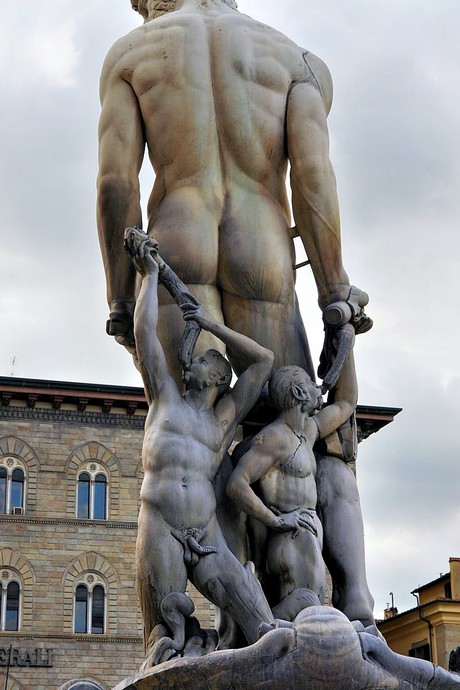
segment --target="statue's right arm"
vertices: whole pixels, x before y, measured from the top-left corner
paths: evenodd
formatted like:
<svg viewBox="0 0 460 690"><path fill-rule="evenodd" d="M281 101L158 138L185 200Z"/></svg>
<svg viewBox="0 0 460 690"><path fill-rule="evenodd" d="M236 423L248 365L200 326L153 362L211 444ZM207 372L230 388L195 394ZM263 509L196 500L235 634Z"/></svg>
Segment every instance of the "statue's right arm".
<svg viewBox="0 0 460 690"><path fill-rule="evenodd" d="M306 529L316 535L316 528L310 509L296 509L286 513L282 513L274 507L270 509L255 493L251 487L254 482L261 478L274 467L280 457L285 457L290 451L285 445L283 437L272 425L261 431L254 439L248 452L243 455L230 477L226 490L227 494L244 512L255 518L274 531L281 532L292 531L293 539L298 535L301 528ZM281 486L277 496L283 500Z"/></svg>
<svg viewBox="0 0 460 690"><path fill-rule="evenodd" d="M254 439L249 450L241 457L228 482L226 489L227 495L247 514L257 519L269 528L276 529L280 520L262 501L251 488L251 484L260 479L275 463L276 449L272 447L275 440L268 430L263 430Z"/></svg>
<svg viewBox="0 0 460 690"><path fill-rule="evenodd" d="M123 43L118 42L110 51L105 61L101 76L100 86L101 112L99 126L99 171L97 183L97 223L104 265L108 279L108 303L125 298L128 291L134 292L135 274L130 263L123 250L123 234L126 227L142 227L142 221L138 175L141 167L145 148L145 141L139 107L136 96L131 86L123 77Z"/></svg>

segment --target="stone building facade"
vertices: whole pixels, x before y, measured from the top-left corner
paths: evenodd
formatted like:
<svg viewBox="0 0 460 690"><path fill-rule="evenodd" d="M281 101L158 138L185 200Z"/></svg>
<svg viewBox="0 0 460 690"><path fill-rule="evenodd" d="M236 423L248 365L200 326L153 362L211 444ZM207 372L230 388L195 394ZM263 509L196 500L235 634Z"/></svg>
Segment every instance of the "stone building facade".
<svg viewBox="0 0 460 690"><path fill-rule="evenodd" d="M142 389L135 388L0 377L0 690L58 690L62 687L70 688L72 679L90 679L102 690L109 690L123 678L134 673L143 660L142 622L136 594L134 560L140 485L142 481L141 447L147 407ZM390 408L362 408L358 412L358 427L362 439L392 421L397 410ZM195 592L191 592L196 605L196 613L203 625L213 625L214 608Z"/></svg>
<svg viewBox="0 0 460 690"><path fill-rule="evenodd" d="M136 596L134 559L140 484L142 480L141 451L146 403L141 389L4 378L0 382L1 401L0 432L0 686L3 690L8 673L8 690L56 690L72 679L89 678L106 690L137 669L143 660L142 622ZM199 596L196 612L204 623L213 623L213 608Z"/></svg>

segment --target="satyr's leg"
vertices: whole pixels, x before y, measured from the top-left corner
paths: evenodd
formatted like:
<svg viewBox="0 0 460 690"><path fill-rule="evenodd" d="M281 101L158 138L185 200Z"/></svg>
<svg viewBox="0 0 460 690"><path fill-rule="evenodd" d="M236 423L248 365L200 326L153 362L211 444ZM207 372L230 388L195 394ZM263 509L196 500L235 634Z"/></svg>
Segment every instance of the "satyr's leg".
<svg viewBox="0 0 460 690"><path fill-rule="evenodd" d="M374 602L368 587L365 566L364 531L358 489L354 474L345 462L335 457L328 456L318 458L316 479L317 485L319 510L324 532L324 547L323 552L326 563L331 573L333 584L333 604L351 620L360 620L365 627L374 623L373 610Z"/></svg>
<svg viewBox="0 0 460 690"><path fill-rule="evenodd" d="M206 529L202 544L216 546L218 551L200 558L198 563L191 569L190 578L197 589L209 600L232 616L241 628L250 644L254 643L259 638L259 626L264 623L272 623L274 619L259 583L249 567L244 567L229 550L226 544L215 516Z"/></svg>
<svg viewBox="0 0 460 690"><path fill-rule="evenodd" d="M280 601L296 589L309 589L317 595L322 603L326 593L326 577L325 566L322 554L322 529L320 521L316 517L317 536L313 535L309 530L301 529L299 534L295 539L292 532L272 533L268 547L267 566L270 573L278 577L280 588Z"/></svg>
<svg viewBox="0 0 460 690"><path fill-rule="evenodd" d="M171 592L185 592L187 580L186 569L183 560L183 547L171 534L170 528L165 521L154 512L149 510L143 505L140 510L138 522L138 534L136 546L136 558L137 588L144 624L144 632L146 644L154 627L163 621L160 606L164 597Z"/></svg>

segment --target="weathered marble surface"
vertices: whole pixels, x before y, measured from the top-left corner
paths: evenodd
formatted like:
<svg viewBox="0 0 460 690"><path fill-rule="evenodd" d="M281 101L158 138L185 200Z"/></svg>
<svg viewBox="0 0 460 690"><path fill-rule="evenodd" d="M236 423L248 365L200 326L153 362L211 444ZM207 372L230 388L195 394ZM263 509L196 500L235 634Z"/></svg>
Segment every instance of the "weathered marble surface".
<svg viewBox="0 0 460 690"><path fill-rule="evenodd" d="M319 303L332 330L351 319L357 328L368 298L361 290L352 287L342 263L339 212L335 178L329 156L327 118L332 101L332 79L324 62L271 27L238 12L234 0L177 0L159 8L157 1L137 0L131 2L146 22L116 42L106 57L101 77L100 166L98 181L98 229L107 281L107 295L110 311L108 332L132 352L134 346L133 317L140 286L135 263L122 249L125 228L142 225L138 172L146 150L156 176L148 204L146 234L159 240L163 259L216 322L250 338L274 355L275 366L297 364L313 376L313 366L295 292L294 235L299 234L309 259L318 290ZM372 623L373 600L366 581L362 521L355 477L330 455L343 454L340 447L331 451L328 444L317 476L318 498L324 534L324 557L334 582L333 603L350 618ZM162 284L158 291L156 330L169 373L180 389L183 374L177 355L184 328L181 312ZM211 347L227 355L237 376L247 375L245 360L213 329L202 329L194 354L199 356ZM296 231L292 231L286 184L288 162ZM183 583L168 583L168 590L182 591ZM157 614L146 625L146 637L158 618ZM159 501L161 489L151 489ZM198 529L195 524L185 524L185 529Z"/></svg>
<svg viewBox="0 0 460 690"><path fill-rule="evenodd" d="M130 338L137 291L135 270L122 249L124 228L142 225L138 171L146 149L156 176L148 205L148 234L158 240L165 260L216 319L254 339L275 353L275 367L295 363L314 375L307 339L296 299L293 234L301 236L315 278L321 307L330 306L329 315L337 326L337 300L348 310L343 322L360 313L368 298L364 293L350 301L350 281L342 263L339 210L335 178L329 156L327 118L332 102L332 84L329 70L322 60L270 27L238 11L233 0L177 0L168 4L162 17L144 0L133 3L146 23L117 41L106 57L101 78L101 113L99 133L98 229L107 282L107 297L110 310L108 332L124 345ZM163 292L160 307L159 335L171 370L179 383L182 375L176 356L184 326L171 300ZM209 333L201 334L197 353L212 347L224 352L222 344ZM286 177L289 161L293 212L296 228L292 232ZM239 361L228 353L236 373L240 374Z"/></svg>
<svg viewBox="0 0 460 690"><path fill-rule="evenodd" d="M382 640L365 632L357 633L344 615L332 608L322 606L304 610L297 618L293 629L279 628L268 633L257 643L244 649L218 652L200 658L171 661L121 682L113 690L242 690L254 690L258 688L267 690L460 690L460 675L450 673L425 661L403 657L392 652Z"/></svg>

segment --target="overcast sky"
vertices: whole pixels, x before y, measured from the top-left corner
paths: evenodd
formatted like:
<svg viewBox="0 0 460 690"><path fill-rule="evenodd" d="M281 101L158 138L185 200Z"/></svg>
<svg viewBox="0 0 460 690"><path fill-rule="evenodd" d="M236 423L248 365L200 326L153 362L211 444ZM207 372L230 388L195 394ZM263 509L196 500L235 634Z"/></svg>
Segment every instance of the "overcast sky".
<svg viewBox="0 0 460 690"><path fill-rule="evenodd" d="M335 99L330 119L331 157L337 174L341 208L344 261L352 282L370 293L374 330L358 338L356 349L361 404L404 407L394 423L360 445L358 473L365 523L369 583L376 600L376 614L380 617L392 591L400 611L416 605L410 591L448 571L448 556L459 556L460 481L458 387L460 382L458 305L460 281L460 243L458 235L460 211L460 41L460 2L451 0L239 0L240 10L277 28L326 61L334 77ZM98 79L103 58L114 41L140 23L128 0L40 0L34 3L4 3L0 28L1 83L0 140L1 257L0 262L2 337L0 343L0 375L136 385L141 383L126 353L105 334L105 287L95 227L95 181L97 166ZM321 324L309 268L301 270L299 294L315 357L320 356Z"/></svg>

